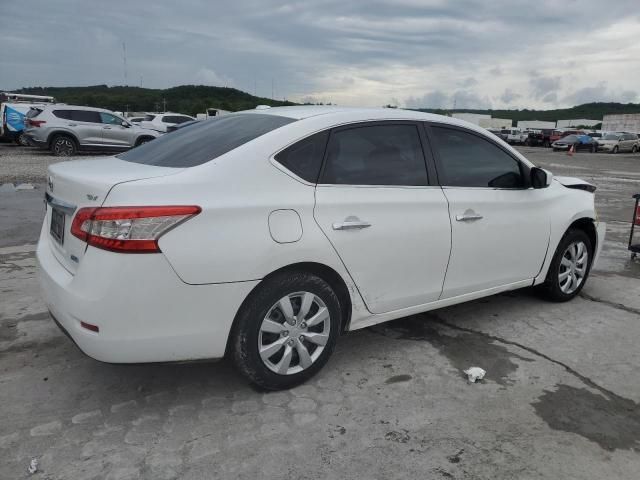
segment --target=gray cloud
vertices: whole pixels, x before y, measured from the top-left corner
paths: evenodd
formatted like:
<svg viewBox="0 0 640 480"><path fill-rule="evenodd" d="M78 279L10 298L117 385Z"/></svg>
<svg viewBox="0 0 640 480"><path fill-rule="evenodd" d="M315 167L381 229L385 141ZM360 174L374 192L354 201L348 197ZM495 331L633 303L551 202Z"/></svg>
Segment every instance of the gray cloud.
<svg viewBox="0 0 640 480"><path fill-rule="evenodd" d="M571 15L557 15L557 0L538 0L535 21L505 0L461 0L457 2L400 0L286 2L281 0L246 0L238 2L212 2L204 0L183 0L179 2L133 2L129 0L110 0L108 8L88 8L81 0L31 0L27 9L19 2L6 2L0 21L4 46L0 66L0 88L9 89L37 85L123 84L122 43L126 41L128 61L128 83L156 88L195 83L227 85L269 97L273 81L277 97L298 100L307 97L352 104L381 105L394 97L406 100L406 105L451 107L453 98L461 109L509 102L546 107L589 98L598 82L608 81L615 98L637 99L634 89L640 70L633 47L640 41L640 33L632 20L640 18L637 0L619 0L603 8L598 0L583 0ZM575 69L587 65L576 83L564 81L566 65L558 61L558 52L575 57ZM627 74L613 77L611 53Z"/></svg>
<svg viewBox="0 0 640 480"><path fill-rule="evenodd" d="M595 86L581 88L568 95L564 99L565 102L578 104L592 102L616 102L627 103L636 101L638 98L638 94L636 91L630 90L617 91L609 89L606 82L601 82Z"/></svg>
<svg viewBox="0 0 640 480"><path fill-rule="evenodd" d="M499 98L504 103L510 105L514 101L518 99L522 98L522 95L518 93L513 91L511 88L507 88L502 94Z"/></svg>

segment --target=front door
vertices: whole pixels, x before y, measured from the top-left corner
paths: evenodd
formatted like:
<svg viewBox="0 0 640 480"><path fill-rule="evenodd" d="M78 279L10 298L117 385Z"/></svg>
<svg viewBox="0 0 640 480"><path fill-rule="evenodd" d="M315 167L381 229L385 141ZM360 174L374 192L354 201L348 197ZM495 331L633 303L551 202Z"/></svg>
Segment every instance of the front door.
<svg viewBox="0 0 640 480"><path fill-rule="evenodd" d="M71 118L67 121L67 125L73 128L70 130L76 135L81 145L100 145L102 142L102 126L99 113L95 111L85 110L69 110L68 116Z"/></svg>
<svg viewBox="0 0 640 480"><path fill-rule="evenodd" d="M111 114L101 112L100 115L103 128L102 131L102 143L106 146L122 147L125 148L133 146L132 139L132 131L131 127L126 127L122 125L123 119Z"/></svg>
<svg viewBox="0 0 640 480"><path fill-rule="evenodd" d="M446 199L440 187L429 185L422 144L426 140L418 125L410 122L371 122L364 124L336 129L330 135L323 171L316 192L315 219L332 244L358 288L369 310L374 313L383 313L435 301L440 297L450 249L450 224Z"/></svg>
<svg viewBox="0 0 640 480"><path fill-rule="evenodd" d="M529 187L528 168L504 149L481 135L462 128L439 126L433 125L429 128L430 136L435 146L439 180L448 201L452 228L452 249L442 295L443 299L532 279L539 273L545 257L550 236L549 199L544 189L533 189Z"/></svg>

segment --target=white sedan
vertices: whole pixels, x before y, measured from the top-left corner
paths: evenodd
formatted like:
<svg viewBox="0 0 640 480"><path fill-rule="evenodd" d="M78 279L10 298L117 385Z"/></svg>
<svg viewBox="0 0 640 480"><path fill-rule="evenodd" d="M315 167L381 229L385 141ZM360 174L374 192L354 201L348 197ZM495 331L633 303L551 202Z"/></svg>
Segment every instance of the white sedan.
<svg viewBox="0 0 640 480"><path fill-rule="evenodd" d="M603 244L605 225L598 221L594 206L594 186L578 179L553 177L486 130L453 118L396 109L358 109L312 106L275 108L230 114L191 126L114 157L54 164L49 169L46 214L37 251L44 297L54 319L86 354L101 361L119 363L179 361L230 357L249 380L267 389L287 388L307 380L325 365L341 333L410 315L532 285L553 301L567 301L580 293Z"/></svg>
<svg viewBox="0 0 640 480"><path fill-rule="evenodd" d="M182 114L167 112L163 113L151 114L146 114L143 120L138 123L141 127L157 131L162 133L166 133L169 127L196 120L194 117L189 116Z"/></svg>

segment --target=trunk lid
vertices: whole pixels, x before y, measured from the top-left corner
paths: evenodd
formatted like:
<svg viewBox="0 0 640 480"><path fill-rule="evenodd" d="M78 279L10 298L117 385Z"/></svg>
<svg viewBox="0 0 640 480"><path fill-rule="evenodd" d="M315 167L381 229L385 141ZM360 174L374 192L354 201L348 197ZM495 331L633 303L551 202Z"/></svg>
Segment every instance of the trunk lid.
<svg viewBox="0 0 640 480"><path fill-rule="evenodd" d="M47 208L44 222L52 252L59 262L73 275L77 271L86 250L87 244L71 234L71 227L74 215L82 207L101 207L111 189L116 185L127 182L156 177L176 174L184 170L180 168L161 167L129 162L112 157L90 160L73 161L57 163L49 167L46 189Z"/></svg>

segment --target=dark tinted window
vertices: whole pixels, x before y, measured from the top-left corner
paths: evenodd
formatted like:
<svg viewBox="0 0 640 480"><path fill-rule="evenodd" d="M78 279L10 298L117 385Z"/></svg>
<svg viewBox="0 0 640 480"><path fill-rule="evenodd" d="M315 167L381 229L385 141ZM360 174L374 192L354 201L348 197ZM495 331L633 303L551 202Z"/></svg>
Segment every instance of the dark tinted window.
<svg viewBox="0 0 640 480"><path fill-rule="evenodd" d="M332 134L327 147L327 159L321 183L330 184L375 185L427 185L426 167L418 131L416 125L388 124L389 125L366 126L337 131Z"/></svg>
<svg viewBox="0 0 640 480"><path fill-rule="evenodd" d="M275 157L276 160L298 176L309 182L316 183L319 175L328 136L328 132L321 132L298 142L279 153Z"/></svg>
<svg viewBox="0 0 640 480"><path fill-rule="evenodd" d="M28 112L27 111L26 118L33 118L39 115L43 110L39 108L33 107L32 106Z"/></svg>
<svg viewBox="0 0 640 480"><path fill-rule="evenodd" d="M69 110L53 110L52 112L54 116L58 118L71 120L71 111Z"/></svg>
<svg viewBox="0 0 640 480"><path fill-rule="evenodd" d="M154 120L155 116L156 115L147 114L146 116L145 114L144 121L150 121Z"/></svg>
<svg viewBox="0 0 640 480"><path fill-rule="evenodd" d="M99 113L94 111L76 110L71 110L71 120L83 122L97 123L101 123L101 119Z"/></svg>
<svg viewBox="0 0 640 480"><path fill-rule="evenodd" d="M178 124L181 124L186 122L193 121L193 119L189 117L185 116L175 116L174 118L174 122Z"/></svg>
<svg viewBox="0 0 640 480"><path fill-rule="evenodd" d="M290 118L265 114L232 114L203 121L186 128L179 129L169 135L165 135L155 140L118 155L120 159L137 163L171 167L189 167L205 163L271 131L295 121Z"/></svg>
<svg viewBox="0 0 640 480"><path fill-rule="evenodd" d="M499 147L477 135L459 130L442 127L432 127L440 159L438 172L440 183L444 186L507 188L520 188L524 186L523 176L518 162Z"/></svg>

